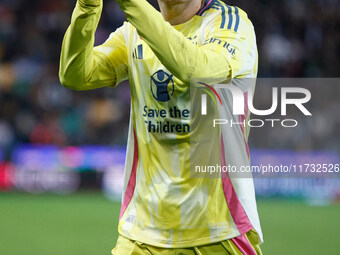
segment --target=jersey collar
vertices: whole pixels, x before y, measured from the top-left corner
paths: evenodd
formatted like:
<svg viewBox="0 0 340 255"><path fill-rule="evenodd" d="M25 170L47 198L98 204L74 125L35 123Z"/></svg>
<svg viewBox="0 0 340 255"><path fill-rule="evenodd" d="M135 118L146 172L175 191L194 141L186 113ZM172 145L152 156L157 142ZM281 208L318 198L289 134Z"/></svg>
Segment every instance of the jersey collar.
<svg viewBox="0 0 340 255"><path fill-rule="evenodd" d="M204 12L208 10L216 0L205 0L205 2L203 6L196 14L196 15L201 16L202 16Z"/></svg>

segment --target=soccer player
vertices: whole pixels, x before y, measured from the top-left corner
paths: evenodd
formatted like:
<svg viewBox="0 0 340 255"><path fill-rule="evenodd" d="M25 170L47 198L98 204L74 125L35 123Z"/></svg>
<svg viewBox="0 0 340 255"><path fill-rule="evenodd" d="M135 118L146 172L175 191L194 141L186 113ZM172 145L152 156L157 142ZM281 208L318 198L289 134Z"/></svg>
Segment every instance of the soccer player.
<svg viewBox="0 0 340 255"><path fill-rule="evenodd" d="M214 79L218 82L227 81L243 90L246 99L248 90L238 82L244 79L254 79L257 74L257 50L254 29L245 12L237 7L227 5L219 0L158 0L161 12L156 11L146 0L118 0L121 9L125 12L127 21L120 28L113 32L104 44L94 48L94 37L103 6L102 0L78 0L72 16L71 23L65 35L62 48L59 74L61 82L64 86L75 90L88 90L107 86L114 87L122 81L129 79L131 98L131 109L130 124L125 171L125 179L118 231L119 237L116 246L112 251L114 255L137 254L250 254L262 254L259 245L263 240L256 205L253 182L251 178L192 178L190 174L190 123L190 82L194 79ZM241 126L230 129L222 128L221 140L212 140L208 147L195 144L197 150L205 149L204 158L214 157L217 150L221 165L249 165L249 153L247 143L248 129ZM247 110L243 116L230 116L230 97L221 95L225 116L241 121L249 118Z"/></svg>

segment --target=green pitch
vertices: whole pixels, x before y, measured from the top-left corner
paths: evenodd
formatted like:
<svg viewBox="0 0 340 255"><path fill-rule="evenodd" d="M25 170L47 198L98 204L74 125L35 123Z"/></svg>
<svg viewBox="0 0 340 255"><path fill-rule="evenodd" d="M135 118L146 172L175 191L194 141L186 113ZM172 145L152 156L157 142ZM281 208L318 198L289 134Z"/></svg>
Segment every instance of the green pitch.
<svg viewBox="0 0 340 255"><path fill-rule="evenodd" d="M17 255L21 254L34 255L87 255L96 254L109 255L117 237L117 226L120 204L111 202L106 199L99 193L80 193L69 196L44 195L6 194L0 193L0 255ZM340 226L340 206L312 207L296 202L273 200L259 201L258 206L266 241L262 248L265 255L318 255L322 254L333 255L340 254L339 230Z"/></svg>

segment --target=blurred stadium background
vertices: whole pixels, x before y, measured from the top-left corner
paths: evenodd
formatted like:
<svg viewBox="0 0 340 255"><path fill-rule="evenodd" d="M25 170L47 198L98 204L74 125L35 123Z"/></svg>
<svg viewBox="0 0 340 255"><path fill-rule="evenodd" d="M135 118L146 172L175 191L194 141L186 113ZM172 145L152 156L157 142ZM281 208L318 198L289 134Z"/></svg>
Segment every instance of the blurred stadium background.
<svg viewBox="0 0 340 255"><path fill-rule="evenodd" d="M128 83L124 82L115 89L108 88L87 92L74 92L62 87L58 79L58 62L63 35L69 23L75 0L0 0L0 254L6 255L29 254L35 255L56 254L108 254L115 243L121 193L130 104ZM257 35L260 56L259 77L340 77L340 0L264 0L248 1L225 1L231 5L237 5L246 11L254 24ZM340 254L338 231L340 227L340 178L256 178L255 182L259 201L258 205L265 236L264 253L279 255L323 254L332 255ZM325 163L340 163L340 86L314 88L311 95L317 95L311 106L315 113L312 120L304 121L298 128L290 131L271 129L257 129L251 132L250 147L253 162L289 163L310 162L318 158ZM104 0L103 16L96 34L96 45L101 43L124 21L124 15L113 0ZM257 105L263 105L268 89L259 87L256 99Z"/></svg>

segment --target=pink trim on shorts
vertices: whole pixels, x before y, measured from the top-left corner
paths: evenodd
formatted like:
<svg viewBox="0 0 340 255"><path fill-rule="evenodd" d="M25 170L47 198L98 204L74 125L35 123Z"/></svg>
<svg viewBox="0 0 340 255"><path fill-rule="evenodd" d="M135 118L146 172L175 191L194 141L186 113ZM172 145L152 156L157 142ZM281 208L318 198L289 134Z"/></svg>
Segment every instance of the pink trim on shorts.
<svg viewBox="0 0 340 255"><path fill-rule="evenodd" d="M257 255L257 253L254 248L244 234L243 235L236 237L230 240L235 244L235 245L242 253L244 255Z"/></svg>

